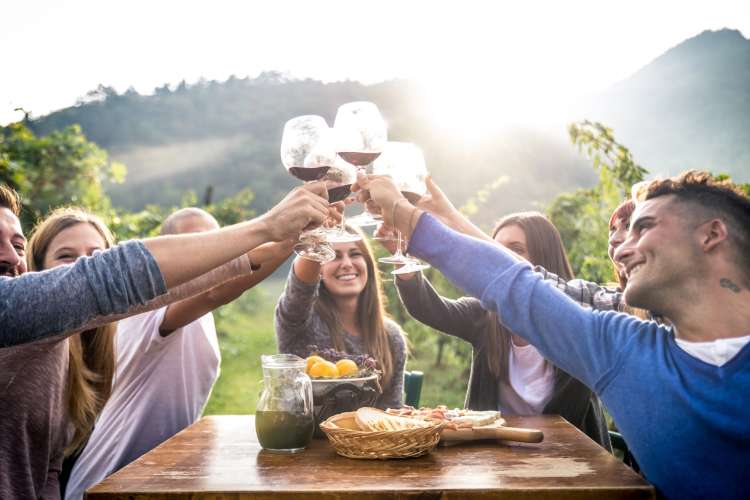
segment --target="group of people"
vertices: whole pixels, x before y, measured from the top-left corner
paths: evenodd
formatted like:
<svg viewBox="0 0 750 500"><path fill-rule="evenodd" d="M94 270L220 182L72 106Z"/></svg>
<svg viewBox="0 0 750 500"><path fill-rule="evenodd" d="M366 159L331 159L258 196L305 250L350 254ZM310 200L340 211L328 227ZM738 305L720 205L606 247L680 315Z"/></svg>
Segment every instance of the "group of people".
<svg viewBox="0 0 750 500"><path fill-rule="evenodd" d="M407 238L409 253L430 263L468 295L458 299L443 298L420 272L396 275L399 299L415 319L473 345L473 355L465 407L512 415L560 414L606 449L611 449L603 404L613 417L647 479L668 497L742 497L750 494L741 477L750 464L750 200L730 184L693 170L674 178L649 182L615 210L610 221L609 252L618 284L610 287L575 279L558 231L542 213L528 212L505 215L488 236L460 213L430 178L427 195L413 205L388 177L360 175L353 189L370 210L383 216L381 235L397 229ZM36 227L27 243L18 218L20 204L12 191L0 187L0 313L3 323L0 340L0 498L80 498L85 490L198 419L218 375L220 356L211 311L263 280L289 257L299 232L341 217L342 203L329 204L323 183L311 183L296 189L261 218L222 228L202 209L182 209L163 222L161 237L117 244L101 219L81 209L58 209ZM378 269L367 239L333 245L335 259L324 264L296 257L275 312L278 351L305 356L309 345L373 356L382 368L382 393L375 404L384 408L402 406L407 344L402 328L387 316ZM385 238L384 246L393 253L396 246Z"/></svg>

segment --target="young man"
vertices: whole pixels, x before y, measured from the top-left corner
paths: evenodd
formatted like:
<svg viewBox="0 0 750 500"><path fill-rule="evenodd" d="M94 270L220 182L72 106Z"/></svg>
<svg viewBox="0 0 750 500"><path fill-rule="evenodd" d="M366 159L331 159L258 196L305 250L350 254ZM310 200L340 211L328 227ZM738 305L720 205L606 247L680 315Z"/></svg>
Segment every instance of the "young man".
<svg viewBox="0 0 750 500"><path fill-rule="evenodd" d="M504 248L456 233L408 203L389 179L360 177L357 187L369 190L359 198L365 202L369 195L382 208L386 223L393 224L410 240L409 252L441 270L454 283L482 301L485 308L498 312L507 326L530 341L548 359L595 390L614 417L647 479L669 498L747 498L750 494L746 476L750 466L750 346L750 248L750 200L728 185L713 183L707 173L688 172L676 178L652 182L639 198L628 237L614 255L627 269L629 280L624 296L627 303L669 317L675 327L666 327L623 314L583 309Z"/></svg>
<svg viewBox="0 0 750 500"><path fill-rule="evenodd" d="M0 276L15 277L26 271L25 255L26 239L23 233L19 219L20 213L20 205L16 193L5 186L0 185Z"/></svg>
<svg viewBox="0 0 750 500"><path fill-rule="evenodd" d="M0 205L0 256L5 276L0 276L0 406L0 498L58 498L60 494L58 480L66 438L64 394L67 377L67 335L113 321L141 306L140 312L162 306L153 304L155 298L179 289L190 281L216 272L263 243L296 238L300 231L311 225L319 225L329 216L337 217L338 212L329 207L325 186L315 182L294 190L276 206L259 218L210 232L157 237L142 241L129 241L89 257L78 259L74 264L11 278L25 270L21 260L24 242L18 218L18 202L11 191L4 190L5 205ZM185 297L175 293L172 300Z"/></svg>
<svg viewBox="0 0 750 500"><path fill-rule="evenodd" d="M191 424L199 418L219 375L220 355L217 335L211 310L230 302L271 274L292 253L292 244L285 243L264 246L269 255L262 266L251 274L228 281L207 291L164 307L120 321L117 328L115 377L111 395L99 416L87 444L76 461L65 490L65 499L80 499L86 490ZM184 208L170 215L163 223L161 234L181 234L212 231L219 228L217 221L209 214L199 208Z"/></svg>

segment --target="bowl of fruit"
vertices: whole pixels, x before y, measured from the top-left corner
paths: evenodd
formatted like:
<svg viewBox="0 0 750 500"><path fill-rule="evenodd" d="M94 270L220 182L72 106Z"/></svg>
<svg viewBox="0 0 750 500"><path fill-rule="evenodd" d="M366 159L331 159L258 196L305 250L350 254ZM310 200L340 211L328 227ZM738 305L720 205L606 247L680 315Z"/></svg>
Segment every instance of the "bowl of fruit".
<svg viewBox="0 0 750 500"><path fill-rule="evenodd" d="M381 372L375 359L366 355L349 354L331 349L319 349L314 345L308 347L308 352L306 372L312 381L314 412L318 424L333 415L347 411L354 411L360 407L373 405L382 392L379 382Z"/></svg>

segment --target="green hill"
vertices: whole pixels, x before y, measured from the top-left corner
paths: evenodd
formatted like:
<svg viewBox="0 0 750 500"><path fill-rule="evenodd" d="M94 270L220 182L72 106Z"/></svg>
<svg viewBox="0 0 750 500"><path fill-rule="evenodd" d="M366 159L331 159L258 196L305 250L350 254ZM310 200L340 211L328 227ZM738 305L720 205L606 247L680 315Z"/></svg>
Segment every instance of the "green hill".
<svg viewBox="0 0 750 500"><path fill-rule="evenodd" d="M371 100L378 104L389 124L390 139L416 142L424 149L429 170L458 205L501 177L508 180L487 196L478 222L488 224L504 212L541 207L557 193L594 183L594 173L570 145L562 127L556 134L528 129L504 129L486 137L469 141L433 125L429 105L416 85L401 79L368 86L352 81L329 83L289 78L277 72L266 72L255 78L229 78L226 82L209 81L156 88L153 95L140 95L133 90L121 94L102 86L86 95L77 105L31 121L31 128L42 134L72 123L80 123L87 136L129 167L126 184L107 187L116 205L135 210L148 203L176 204L187 189L201 194L211 184L218 199L250 186L256 193L256 209L263 211L297 183L280 165L278 149L284 121L299 114L320 114L331 121L338 105L351 100ZM577 117L601 121L614 128L618 140L631 148L636 159L654 173L673 173L686 168L703 168L730 173L741 182L750 180L750 42L737 31L724 30L717 32L705 32L674 47L628 79L580 104ZM472 92L470 79L464 91Z"/></svg>
<svg viewBox="0 0 750 500"><path fill-rule="evenodd" d="M674 47L630 77L582 105L582 114L592 120L602 121L613 127L619 140L629 147L637 160L651 171L666 174L674 174L690 167L730 173L737 181L750 182L750 42L739 31L726 29L718 31L706 31Z"/></svg>
<svg viewBox="0 0 750 500"><path fill-rule="evenodd" d="M557 193L592 181L594 177L584 162L568 144L563 129L556 138L528 130L508 130L471 144L431 125L428 104L422 99L419 88L406 81L391 81L368 86L355 82L322 83L318 81L288 79L277 73L265 73L254 79L231 78L225 82L207 82L156 89L154 95L144 96L131 91L119 95L111 89L102 87L90 93L77 105L35 120L30 124L36 132L42 134L71 123L79 123L89 138L110 151L112 157L125 163L130 171L125 185L110 186L109 193L117 205L132 209L154 202L166 205L178 202L185 190L191 189L200 193L211 184L218 199L249 185L256 192L256 208L264 210L298 182L286 173L280 164L278 150L284 122L293 116L312 113L321 114L331 121L338 105L351 100L371 100L377 103L387 120L390 139L414 141L424 149L430 171L456 201L461 202L504 175L510 179L487 200L492 205L486 223L505 212L540 206Z"/></svg>

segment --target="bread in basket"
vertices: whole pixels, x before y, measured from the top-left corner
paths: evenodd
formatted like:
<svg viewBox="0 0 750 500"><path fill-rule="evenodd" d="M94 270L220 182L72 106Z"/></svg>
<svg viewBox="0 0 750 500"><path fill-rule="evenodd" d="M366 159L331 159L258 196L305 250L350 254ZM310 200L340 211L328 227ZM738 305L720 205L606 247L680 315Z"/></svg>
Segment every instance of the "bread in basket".
<svg viewBox="0 0 750 500"><path fill-rule="evenodd" d="M326 435L338 454L349 458L370 459L406 458L420 456L429 452L438 444L445 422L427 421L390 415L379 409L365 407L353 412L348 412L335 415L320 423L320 428Z"/></svg>

